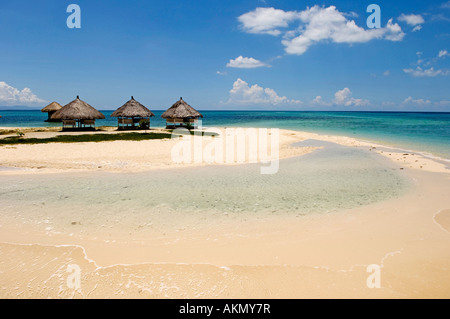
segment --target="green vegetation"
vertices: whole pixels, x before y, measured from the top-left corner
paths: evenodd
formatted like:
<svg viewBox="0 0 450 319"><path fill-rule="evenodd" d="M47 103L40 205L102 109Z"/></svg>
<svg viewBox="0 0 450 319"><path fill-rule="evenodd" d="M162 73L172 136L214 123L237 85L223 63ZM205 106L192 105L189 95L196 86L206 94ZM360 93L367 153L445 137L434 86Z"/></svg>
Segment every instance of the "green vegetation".
<svg viewBox="0 0 450 319"><path fill-rule="evenodd" d="M43 138L28 138L24 137L25 133L23 131L13 130L7 132L10 133L16 133L16 136L12 136L3 138L0 138L0 145L29 144L65 143L95 142L114 141L139 141L157 139L170 139L172 135L172 130L168 130L167 132L155 132L143 133L139 132L119 133L108 134L102 133L75 135L59 135L55 137ZM218 133L208 132L202 132L201 136L216 136ZM189 135L194 135L194 131L187 131ZM33 132L43 132L38 129ZM182 132L181 135L185 135Z"/></svg>
<svg viewBox="0 0 450 319"><path fill-rule="evenodd" d="M141 119L139 122L138 130L139 129L149 129L150 125L150 120L148 119Z"/></svg>
<svg viewBox="0 0 450 319"><path fill-rule="evenodd" d="M19 130L17 130L16 135L21 138L21 137L25 136L25 133Z"/></svg>
<svg viewBox="0 0 450 319"><path fill-rule="evenodd" d="M134 133L102 134L94 134L72 135L60 135L55 137L47 138L37 138L9 137L0 139L0 145L23 144L35 144L58 143L68 143L91 142L118 141L122 140L125 141L137 141L157 139L168 139L172 137L170 133Z"/></svg>

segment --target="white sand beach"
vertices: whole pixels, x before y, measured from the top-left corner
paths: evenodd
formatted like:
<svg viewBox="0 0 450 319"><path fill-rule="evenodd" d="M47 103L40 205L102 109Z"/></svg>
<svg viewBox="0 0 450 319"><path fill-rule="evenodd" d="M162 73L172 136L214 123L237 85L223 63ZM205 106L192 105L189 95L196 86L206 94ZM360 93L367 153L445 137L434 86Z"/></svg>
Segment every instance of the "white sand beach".
<svg viewBox="0 0 450 319"><path fill-rule="evenodd" d="M0 175L12 188L3 192L0 219L0 297L5 298L286 298L450 298L450 197L450 172L444 163L414 152L408 152L351 138L294 131L280 130L280 170L296 159L313 155L322 148L311 146L293 146L297 142L311 140L328 142L343 146L345 150L361 150L382 163L386 162L386 172L406 181L409 186L398 195L349 208L339 208L322 213L303 214L286 204L284 211L245 214L238 211L223 212L226 203L219 209L169 209L150 207L152 220L131 201L112 214L96 210L97 200L105 189L100 180L88 193L93 197L85 199L92 204L70 202L70 192L58 202L34 199L37 185L63 193L65 174L73 182L78 176L81 183L90 173L109 177L102 182L128 179L132 185L133 180L154 174L182 174L205 166L212 170L200 171L207 175L224 166L232 172L252 164L173 164L170 154L176 140L121 141L94 143L61 143L0 146L0 166L14 168L0 171ZM81 271L80 288L74 289L67 285L68 265L77 265ZM374 264L380 267L381 288L368 288L368 266ZM62 133L52 132L28 132L27 137L46 137ZM12 184L17 183L35 193L19 195L22 188ZM182 193L173 194L173 201L184 198ZM343 193L341 201L345 202L352 195ZM230 185L239 188L230 175ZM280 193L290 187L281 185ZM323 197L330 196L324 187ZM113 191L115 183L106 189ZM263 186L278 190L278 186ZM73 213L77 208L80 217Z"/></svg>

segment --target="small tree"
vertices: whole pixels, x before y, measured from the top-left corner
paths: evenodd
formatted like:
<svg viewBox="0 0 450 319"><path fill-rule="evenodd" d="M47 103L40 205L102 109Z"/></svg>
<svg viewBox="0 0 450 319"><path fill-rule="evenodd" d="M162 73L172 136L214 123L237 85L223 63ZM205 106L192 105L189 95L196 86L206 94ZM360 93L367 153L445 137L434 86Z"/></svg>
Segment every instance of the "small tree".
<svg viewBox="0 0 450 319"><path fill-rule="evenodd" d="M141 129L149 129L150 125L150 120L148 119L142 119L139 121L139 125L138 128Z"/></svg>

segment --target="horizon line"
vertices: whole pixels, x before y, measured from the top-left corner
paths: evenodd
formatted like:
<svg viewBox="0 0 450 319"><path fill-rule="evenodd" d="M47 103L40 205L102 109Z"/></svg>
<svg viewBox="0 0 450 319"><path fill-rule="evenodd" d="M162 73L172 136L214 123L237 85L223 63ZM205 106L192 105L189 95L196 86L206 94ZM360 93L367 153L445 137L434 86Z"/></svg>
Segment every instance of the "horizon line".
<svg viewBox="0 0 450 319"><path fill-rule="evenodd" d="M427 111L409 110L315 110L311 109L299 110L287 110L279 109L281 110L253 109L245 109L241 110L233 109L198 109L199 111L206 112L338 112L347 113L351 112L364 113L450 113L450 111L435 111L431 110ZM0 106L0 108L6 108L4 109L0 109L0 112L5 111L41 111L41 107L14 106L11 106L11 108L20 107L24 109L8 109L9 106ZM115 112L115 109L96 109L99 111ZM168 109L152 109L157 112L161 111L163 112Z"/></svg>

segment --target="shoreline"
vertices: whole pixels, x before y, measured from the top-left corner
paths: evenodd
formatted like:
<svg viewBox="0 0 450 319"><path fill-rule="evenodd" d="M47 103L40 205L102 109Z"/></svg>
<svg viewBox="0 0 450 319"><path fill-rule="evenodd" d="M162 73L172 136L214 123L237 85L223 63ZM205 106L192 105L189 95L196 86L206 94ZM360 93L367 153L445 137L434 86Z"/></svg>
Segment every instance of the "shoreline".
<svg viewBox="0 0 450 319"><path fill-rule="evenodd" d="M446 195L450 191L448 166L423 156L403 151L352 138L283 130L286 159L312 153L314 149L299 154L292 145L293 141L315 139L355 148L363 148L390 160L415 186L402 196L355 208L329 213L296 217L287 215L261 218L222 218L217 222L188 223L184 229L167 229L154 233L143 231L133 235L102 237L102 233L84 238L75 238L65 234L37 231L34 226L6 224L7 220L1 220L0 255L4 261L0 263L0 295L5 298L37 297L76 298L126 297L135 298L387 298L448 298L450 294L450 280L446 271L450 265L450 254L447 249L450 244L450 200ZM78 264L83 269L82 290L76 291L65 288L66 268L67 262ZM379 264L382 269L382 289L369 289L366 285L367 272L366 267L371 264ZM44 290L34 289L40 286L39 282L30 282L33 273L42 279ZM13 267L21 259L26 267ZM39 178L35 171L21 172ZM53 170L43 170L39 172L53 174ZM0 172L0 174L16 174L17 172ZM65 262L55 264L55 258ZM19 287L20 294L12 287ZM188 170L194 166L182 166ZM17 256L12 260L6 256ZM14 284L9 277L16 278Z"/></svg>
<svg viewBox="0 0 450 319"><path fill-rule="evenodd" d="M19 144L11 145L0 145L0 167L11 169L0 170L0 174L41 173L63 173L69 171L94 171L127 172L140 172L158 169L168 169L214 165L236 165L249 163L249 149L245 150L245 162L240 162L234 157L231 162L215 163L197 162L193 160L191 163L174 163L171 157L171 150L180 140L158 139L157 140L135 141L116 141L92 143L88 142L78 143L59 143L24 145ZM280 138L279 159L307 154L315 149L311 147L297 148L291 146L296 140L295 131L280 130ZM109 127L107 131L87 132L37 132L27 133L27 137L34 138L52 137L56 134L61 135L93 134L100 133L113 134L124 133ZM205 148L206 144L212 142L211 137L202 137L202 147ZM217 137L223 141L226 128L219 128L223 134ZM169 132L164 129L153 129L148 132ZM235 155L237 152L237 145L233 144ZM0 135L0 139L10 135ZM269 159L277 154L269 154ZM257 162L261 163L262 159L258 157ZM11 170L12 167L21 170Z"/></svg>
<svg viewBox="0 0 450 319"><path fill-rule="evenodd" d="M205 163L173 164L169 156L170 149L176 142L172 143L158 154L158 159L144 152L135 155L140 157L150 156L144 161L131 162L132 168L123 167L120 162L115 159L114 149L129 148L135 143L141 143L148 147L161 147L162 140L154 141L128 141L68 143L60 143L25 145L0 145L0 174L17 173L63 173L68 170L75 171L105 170L116 172L126 171L133 172L140 172L155 169L168 169L183 167L191 167L205 165L232 165L244 163L215 163L209 164ZM425 166L433 171L444 172L450 168L450 160L425 152L376 143L372 141L345 136L313 133L297 130L280 129L281 134L280 145L280 159L303 155L313 151L315 149L294 150L293 143L306 139L316 139L331 142L350 147L365 147L395 161L399 161L412 168L424 169ZM56 152L69 154L73 148L78 148L78 151L84 151L84 157L99 151L94 145L109 145L106 143L116 143L115 147L103 150L119 167L105 167L102 163L105 154L93 158L92 162L67 164L72 158L68 156L59 158L59 163L51 160L46 164L47 159L39 159L33 162L35 156L40 154L33 154L33 157L27 156L23 157L23 153L27 152L31 148L41 148L43 152L53 151L57 146L62 148ZM115 134L140 131L117 131L115 127L104 127L104 131L70 132L62 132L52 128L43 132L38 128L31 128L31 135L26 137L34 138L53 137L57 135L102 134ZM414 157L415 163L405 160L403 154ZM153 128L148 132L169 132L165 129ZM235 129L239 127L218 127L221 131L229 128ZM425 165L418 165L414 164L420 159ZM156 166L148 166L148 162L157 162ZM0 139L14 135L0 135ZM245 159L248 164L248 150ZM23 163L17 164L17 160Z"/></svg>
<svg viewBox="0 0 450 319"><path fill-rule="evenodd" d="M338 132L314 131L304 130L300 128L283 128L282 131L290 131L313 134L319 136L338 136L356 140L367 144L376 145L405 152L417 154L428 158L446 163L450 163L450 157L445 157L441 155L434 154L433 151L425 151L418 146L417 147L405 146L404 142L398 141L392 141L384 140L373 137L362 137L364 136L355 137L349 136L350 132L344 133ZM1 138L7 135L2 135L2 131L12 131L23 130L30 133L36 132L50 132L75 135L82 134L89 134L104 133L109 134L120 133L143 132L141 131L117 131L117 126L97 126L98 131L61 132L61 126L54 127L50 126L20 127L7 126L3 127L0 126L0 138ZM252 126L229 126L219 125L217 126L204 126L203 129L216 128L222 129L229 128L245 128L243 129L252 128ZM164 126L155 126L150 129L149 132L153 131L160 132L167 132ZM8 136L15 136L14 131ZM399 112L402 113L417 113L415 112ZM254 128L262 128L261 126L257 126ZM379 112L383 114L387 112Z"/></svg>

